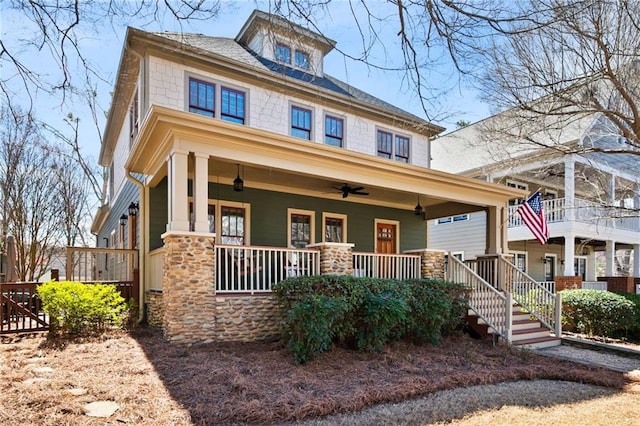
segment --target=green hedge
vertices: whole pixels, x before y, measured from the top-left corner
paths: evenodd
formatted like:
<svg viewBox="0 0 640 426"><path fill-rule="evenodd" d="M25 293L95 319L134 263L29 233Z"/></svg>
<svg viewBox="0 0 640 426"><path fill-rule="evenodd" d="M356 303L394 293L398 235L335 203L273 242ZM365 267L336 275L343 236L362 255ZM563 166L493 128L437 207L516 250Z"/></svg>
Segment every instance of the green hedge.
<svg viewBox="0 0 640 426"><path fill-rule="evenodd" d="M634 340L636 342L640 342L640 294L633 294L625 293L621 295L634 304L635 308L635 317L633 323L629 329L627 337Z"/></svg>
<svg viewBox="0 0 640 426"><path fill-rule="evenodd" d="M49 315L50 327L50 334L63 334L76 335L101 332L113 326L119 327L123 326L131 306L127 304L114 285L92 284L85 284L78 282L65 281L61 282L49 281L38 286L38 294L42 301L42 308Z"/></svg>
<svg viewBox="0 0 640 426"><path fill-rule="evenodd" d="M562 317L563 330L592 335L614 337L626 335L637 321L635 304L623 296L603 290L566 290L561 292L563 308Z"/></svg>
<svg viewBox="0 0 640 426"><path fill-rule="evenodd" d="M326 350L334 343L364 351L379 351L386 342L401 339L407 339L417 343L429 342L436 345L443 335L461 330L462 319L466 310L466 289L461 285L434 280L410 280L404 281L327 275L329 276L297 277L283 281L273 286L274 293L284 313L283 336L297 363L304 363Z"/></svg>

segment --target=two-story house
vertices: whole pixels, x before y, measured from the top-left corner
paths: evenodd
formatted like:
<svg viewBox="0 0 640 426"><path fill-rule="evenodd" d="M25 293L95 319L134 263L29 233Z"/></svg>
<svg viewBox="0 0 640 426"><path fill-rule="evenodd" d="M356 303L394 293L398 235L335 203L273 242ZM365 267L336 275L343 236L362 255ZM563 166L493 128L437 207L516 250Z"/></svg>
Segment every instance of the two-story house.
<svg viewBox="0 0 640 426"><path fill-rule="evenodd" d="M531 194L539 190L543 198L543 209L550 233L548 243L541 245L525 225L516 210L523 200L511 200L507 219L509 252L518 267L539 281L552 283L557 280L579 287L605 289L607 278L618 276L616 252L633 250L632 265L633 276L640 277L640 177L640 157L630 154L589 152L592 147L611 150L627 149L623 139L605 117L599 114L584 115L573 119L569 116L560 121L552 116L538 118L547 120L535 137L527 135L526 125L535 128L530 122L518 128L514 110L504 112L443 136L432 144L432 167L465 176L524 190ZM451 250L467 260L484 253L483 212L434 220L429 224L430 247ZM635 292L633 277L607 279L615 290ZM597 273L597 265L603 257L605 266ZM510 137L495 136L505 134L510 131Z"/></svg>
<svg viewBox="0 0 640 426"><path fill-rule="evenodd" d="M254 11L234 39L182 33L154 33L128 28L99 159L99 163L110 170L104 203L92 223L100 246L139 249L143 299L150 322L161 322L168 339L186 342L220 339L245 340L277 334L274 305L267 296L273 283L291 276L331 273L404 278L432 275L442 277L444 253L427 251L427 220L482 210L486 212L484 253L503 253L506 249L505 219L509 200L524 195L524 191L430 169L430 139L443 129L326 74L323 60L337 42L268 13Z"/></svg>

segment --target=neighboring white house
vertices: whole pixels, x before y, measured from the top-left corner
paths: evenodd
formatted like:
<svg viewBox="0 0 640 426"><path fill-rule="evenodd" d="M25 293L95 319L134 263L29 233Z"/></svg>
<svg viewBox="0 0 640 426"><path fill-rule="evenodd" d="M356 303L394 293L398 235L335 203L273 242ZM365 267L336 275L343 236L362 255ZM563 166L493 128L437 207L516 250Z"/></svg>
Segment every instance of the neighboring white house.
<svg viewBox="0 0 640 426"><path fill-rule="evenodd" d="M545 130L528 137L526 128L521 129L523 138L512 137L503 139L491 137L497 126L508 120L508 111L437 138L432 145L432 168L525 190L530 193L540 190L543 197L543 209L549 226L550 238L547 244L541 245L523 223L515 209L522 200L512 201L508 214L508 246L517 266L539 281L553 281L558 276L581 276L583 281L596 281L596 252L606 252L606 276L616 276L616 250L633 249L633 275L640 278L640 218L638 214L640 187L640 156L625 154L588 153L578 154L570 147L591 146L613 148L624 146L623 140L602 115L589 115L559 123L550 123ZM430 221L429 236L430 247L456 251L466 259L484 254L484 212L461 215Z"/></svg>

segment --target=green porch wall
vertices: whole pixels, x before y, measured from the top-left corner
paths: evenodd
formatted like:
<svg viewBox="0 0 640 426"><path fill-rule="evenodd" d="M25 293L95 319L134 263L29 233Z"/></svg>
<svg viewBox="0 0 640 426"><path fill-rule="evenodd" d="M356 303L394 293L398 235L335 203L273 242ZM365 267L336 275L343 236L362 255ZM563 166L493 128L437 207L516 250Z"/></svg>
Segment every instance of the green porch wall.
<svg viewBox="0 0 640 426"><path fill-rule="evenodd" d="M374 233L375 219L395 220L400 222L400 252L407 250L425 248L427 222L415 215L413 211L356 203L345 200L332 200L258 189L246 188L241 192L235 192L231 186L213 183L209 184L209 198L214 199L248 203L251 207L250 218L251 245L287 247L287 208L315 211L315 232L316 242L322 241L322 212L335 213L347 215L347 242L355 244L354 251L374 252ZM165 232L167 219L167 182L165 178L158 186L150 189L150 200L152 208L150 215L150 250L162 246L161 234ZM191 193L191 184L188 191Z"/></svg>

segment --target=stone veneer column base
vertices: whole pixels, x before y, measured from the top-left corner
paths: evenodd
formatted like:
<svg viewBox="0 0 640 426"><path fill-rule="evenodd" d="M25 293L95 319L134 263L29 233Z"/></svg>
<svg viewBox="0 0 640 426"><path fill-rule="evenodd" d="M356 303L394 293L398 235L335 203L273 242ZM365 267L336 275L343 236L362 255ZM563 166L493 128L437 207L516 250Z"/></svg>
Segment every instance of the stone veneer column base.
<svg viewBox="0 0 640 426"><path fill-rule="evenodd" d="M412 250L403 252L407 254L419 254L421 257L421 278L443 280L445 279L445 258L446 252L442 250L424 249L420 249L418 250Z"/></svg>
<svg viewBox="0 0 640 426"><path fill-rule="evenodd" d="M320 252L320 273L323 275L333 274L334 275L351 275L353 272L353 250L354 244L350 243L336 243L322 242L324 243L311 244L306 247L309 248L317 248Z"/></svg>
<svg viewBox="0 0 640 426"><path fill-rule="evenodd" d="M145 293L146 303L146 317L148 325L154 327L162 327L163 323L164 308L163 299L163 295L162 291L158 290L150 290Z"/></svg>
<svg viewBox="0 0 640 426"><path fill-rule="evenodd" d="M214 274L215 268L214 235L172 231L162 235L165 248L163 270L163 303L164 307L163 324L163 330L166 339L172 342L189 344L210 342L216 339L215 325L216 307Z"/></svg>

